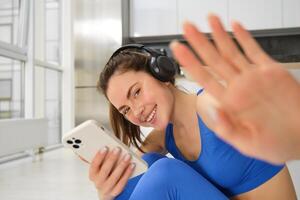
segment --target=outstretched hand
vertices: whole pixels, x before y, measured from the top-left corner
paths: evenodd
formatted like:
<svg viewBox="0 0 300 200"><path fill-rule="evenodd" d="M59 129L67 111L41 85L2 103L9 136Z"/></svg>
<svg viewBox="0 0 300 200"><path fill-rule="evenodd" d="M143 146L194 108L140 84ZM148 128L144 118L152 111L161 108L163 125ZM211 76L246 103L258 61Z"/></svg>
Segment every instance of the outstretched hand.
<svg viewBox="0 0 300 200"><path fill-rule="evenodd" d="M279 63L275 61L266 54L248 32L237 22L232 23L232 30L237 41L245 53L243 54L239 49L232 39L225 31L219 18L211 14L208 19L212 31L215 46L191 23L185 23L184 28L184 36L197 56L186 46L178 42L172 42L170 46L176 59L195 80L220 102L220 106L215 108L215 113L212 117L215 121L214 129L217 135L231 144L245 154L274 163L281 163L288 160L300 158L300 85ZM209 67L225 84L221 84L204 66L204 65ZM197 57L201 57L202 63Z"/></svg>

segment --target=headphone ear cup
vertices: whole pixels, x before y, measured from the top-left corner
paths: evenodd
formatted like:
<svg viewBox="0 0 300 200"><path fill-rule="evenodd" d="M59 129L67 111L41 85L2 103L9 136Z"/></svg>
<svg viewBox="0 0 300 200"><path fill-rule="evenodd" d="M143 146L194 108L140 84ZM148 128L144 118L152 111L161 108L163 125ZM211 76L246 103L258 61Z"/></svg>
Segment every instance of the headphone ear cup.
<svg viewBox="0 0 300 200"><path fill-rule="evenodd" d="M150 64L150 70L154 77L163 82L169 82L175 75L177 71L177 66L175 62L168 57L166 56L158 56L156 57L151 57Z"/></svg>

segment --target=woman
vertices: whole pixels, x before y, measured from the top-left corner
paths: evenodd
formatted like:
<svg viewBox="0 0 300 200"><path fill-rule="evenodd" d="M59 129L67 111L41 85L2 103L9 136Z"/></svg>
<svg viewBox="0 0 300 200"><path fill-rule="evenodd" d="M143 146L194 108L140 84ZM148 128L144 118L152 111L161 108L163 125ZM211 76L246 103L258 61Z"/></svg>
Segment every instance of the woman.
<svg viewBox="0 0 300 200"><path fill-rule="evenodd" d="M218 190L231 199L296 199L294 188L286 166L276 166L244 156L227 144L219 139L208 127L212 127L212 123L207 116L207 104L216 104L217 102L204 92L200 91L198 95L188 94L174 87L174 77L170 77L162 82L153 69L153 60L159 62L158 53L143 47L136 48L124 48L113 54L100 76L99 88L105 95L110 103L110 115L112 127L116 135L127 145L133 144L142 151L146 152L171 153L175 158L184 162L205 178ZM104 179L112 179L111 175L115 175L114 179L127 181L130 167L124 165L122 170L116 165L104 163L117 162L118 159L109 159L115 154L106 152L106 156L102 155L97 155L91 167L90 178L96 185L100 194L107 193ZM139 148L138 144L142 141L139 126L150 127L154 129ZM131 186L133 191L131 198L137 196L138 192L143 193L141 186L147 177L135 182L136 186ZM117 185L119 193L125 188ZM111 169L102 170L103 166L110 166ZM115 173L115 170L126 171L123 173ZM198 200L204 194L199 191ZM165 61L159 64L169 64ZM99 180L101 180L101 184L97 184Z"/></svg>

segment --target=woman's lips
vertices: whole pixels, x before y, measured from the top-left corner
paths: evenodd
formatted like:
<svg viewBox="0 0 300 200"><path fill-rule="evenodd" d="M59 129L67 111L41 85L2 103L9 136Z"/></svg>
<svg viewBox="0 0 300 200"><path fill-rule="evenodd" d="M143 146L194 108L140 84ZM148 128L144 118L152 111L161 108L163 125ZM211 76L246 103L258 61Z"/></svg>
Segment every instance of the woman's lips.
<svg viewBox="0 0 300 200"><path fill-rule="evenodd" d="M155 105L155 106L151 112L146 119L146 122L152 124L154 121L154 119L156 115L157 109L157 105Z"/></svg>

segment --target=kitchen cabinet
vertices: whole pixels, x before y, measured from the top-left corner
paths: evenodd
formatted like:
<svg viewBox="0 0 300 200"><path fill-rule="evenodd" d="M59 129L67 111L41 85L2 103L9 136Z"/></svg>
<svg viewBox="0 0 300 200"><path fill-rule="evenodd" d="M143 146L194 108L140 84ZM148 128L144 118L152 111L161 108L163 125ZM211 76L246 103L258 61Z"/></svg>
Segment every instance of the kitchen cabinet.
<svg viewBox="0 0 300 200"><path fill-rule="evenodd" d="M283 18L283 26L284 28L291 27L300 27L300 0L282 0Z"/></svg>
<svg viewBox="0 0 300 200"><path fill-rule="evenodd" d="M248 29L251 30L274 29L283 27L282 20L282 2L287 0L228 0L228 14L229 12L228 18L230 22L232 19L236 20L241 21L244 26Z"/></svg>
<svg viewBox="0 0 300 200"><path fill-rule="evenodd" d="M162 0L164 1L154 0L150 1L144 0L130 0L130 37L174 35L181 34L183 33L182 26L185 21L192 21L201 31L209 33L211 31L207 22L207 15L210 13L215 13L221 18L227 30L231 31L230 22L233 20L238 20L249 30L254 30L277 29L291 27L300 27L300 0Z"/></svg>
<svg viewBox="0 0 300 200"><path fill-rule="evenodd" d="M176 34L177 30L177 7L176 0L150 0L152 1L146 0L130 0L130 37L148 36L169 35Z"/></svg>
<svg viewBox="0 0 300 200"><path fill-rule="evenodd" d="M178 34L182 34L182 24L187 20L192 22L196 24L198 28L199 28L204 32L210 32L210 29L207 23L207 15L212 12L216 14L221 17L224 23L226 28L228 28L228 8L227 10L228 4L228 0L177 0L178 2Z"/></svg>

